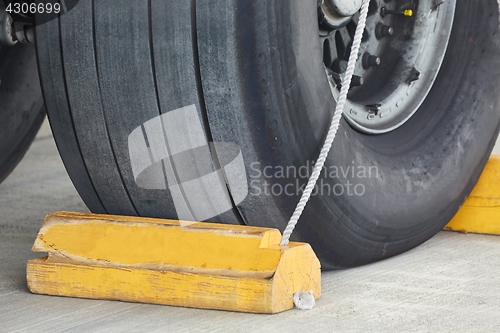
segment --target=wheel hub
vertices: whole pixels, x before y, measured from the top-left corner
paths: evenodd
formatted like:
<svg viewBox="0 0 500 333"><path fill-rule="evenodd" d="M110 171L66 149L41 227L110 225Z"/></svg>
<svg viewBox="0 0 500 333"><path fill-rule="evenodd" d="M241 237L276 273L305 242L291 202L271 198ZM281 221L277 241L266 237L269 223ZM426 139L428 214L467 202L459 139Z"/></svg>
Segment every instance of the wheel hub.
<svg viewBox="0 0 500 333"><path fill-rule="evenodd" d="M357 63L344 117L355 129L372 134L379 134L391 131L404 124L420 107L430 90L437 76L445 55L454 19L456 0L442 1L437 4L433 2L413 0L371 0L368 19L360 51L360 59ZM332 77L336 83L332 89L333 98L338 98L341 79L344 73L359 15L355 10L358 1L324 0L319 7L320 38L323 45L324 64L328 75ZM346 17L342 15L351 13L355 11L353 15Z"/></svg>
<svg viewBox="0 0 500 333"><path fill-rule="evenodd" d="M346 25L350 21L352 16L357 13L360 9L362 4L362 0L321 0L321 4L319 8L320 25L322 29L326 31L330 29L338 29Z"/></svg>
<svg viewBox="0 0 500 333"><path fill-rule="evenodd" d="M352 16L353 15L360 10L362 4L362 0L325 0L325 6L332 9L336 13L341 16L346 17Z"/></svg>
<svg viewBox="0 0 500 333"><path fill-rule="evenodd" d="M14 37L13 30L13 21L11 17L0 7L0 49L2 45L7 46L11 46L16 44L17 42Z"/></svg>

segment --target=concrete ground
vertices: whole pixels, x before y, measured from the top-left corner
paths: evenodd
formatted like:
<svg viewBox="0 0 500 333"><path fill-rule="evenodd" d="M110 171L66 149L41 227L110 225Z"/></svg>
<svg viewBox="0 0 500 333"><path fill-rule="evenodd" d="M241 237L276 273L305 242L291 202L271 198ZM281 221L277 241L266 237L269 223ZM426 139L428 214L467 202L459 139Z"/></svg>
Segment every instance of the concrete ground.
<svg viewBox="0 0 500 333"><path fill-rule="evenodd" d="M350 332L374 331L393 332L424 331L431 332L500 332L500 237L442 232L420 247L400 256L375 264L353 269L323 274L323 296L312 311L293 310L273 316L199 310L162 306L77 299L32 295L26 287L25 269L26 261L39 255L31 253L30 249L45 215L55 210L85 211L86 207L78 196L65 172L57 152L48 125L43 128L23 162L0 187L0 332L50 332L73 331L112 332L118 331L171 332L213 331L228 332Z"/></svg>

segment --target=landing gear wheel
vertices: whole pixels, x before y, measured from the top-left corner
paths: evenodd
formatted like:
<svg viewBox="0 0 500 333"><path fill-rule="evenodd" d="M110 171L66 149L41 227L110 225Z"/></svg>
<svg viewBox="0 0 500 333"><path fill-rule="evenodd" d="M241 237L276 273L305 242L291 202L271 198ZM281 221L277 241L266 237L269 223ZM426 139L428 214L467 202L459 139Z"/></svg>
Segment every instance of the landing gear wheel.
<svg viewBox="0 0 500 333"><path fill-rule="evenodd" d="M336 87L328 83L342 76L342 62L348 54L350 34L357 21L350 8L336 12L345 18L329 18L317 0L266 1L262 0L130 1L82 1L69 13L37 28L37 46L41 77L50 120L62 156L72 180L91 211L174 218L182 216L179 207L194 214L194 206L225 207L218 201L229 200L232 206L208 220L284 228L302 192L327 131L335 105ZM355 74L363 85L352 88L349 107L314 195L305 210L293 237L311 243L325 270L360 265L399 254L429 239L452 218L475 184L489 156L499 130L500 41L498 4L495 0L434 2L432 8L421 1L372 1L368 28L364 41L364 54ZM229 143L240 148L245 167L237 186L225 160L226 148L216 143ZM198 182L196 201L190 200L188 183L214 172L218 177L216 182ZM216 142L209 152L197 150L205 142ZM346 4L341 0L327 0L333 9ZM196 131L175 131L196 122ZM228 190L225 197L214 195L216 187ZM239 201L241 188L248 188L248 196ZM188 116L180 116L179 110L196 110ZM144 169L150 175L142 180ZM184 163L177 162L180 153ZM423 37L429 31L435 35Z"/></svg>
<svg viewBox="0 0 500 333"><path fill-rule="evenodd" d="M0 183L4 180L17 165L23 157L34 139L45 117L42 95L40 88L37 72L36 58L33 46L27 45L17 45L0 49L0 166Z"/></svg>

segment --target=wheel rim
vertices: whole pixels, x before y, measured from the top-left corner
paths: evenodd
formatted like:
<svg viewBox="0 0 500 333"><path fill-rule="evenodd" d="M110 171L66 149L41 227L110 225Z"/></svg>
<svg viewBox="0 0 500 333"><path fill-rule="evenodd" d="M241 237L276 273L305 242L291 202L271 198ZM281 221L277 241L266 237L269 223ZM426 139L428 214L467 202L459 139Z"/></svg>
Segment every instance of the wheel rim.
<svg viewBox="0 0 500 333"><path fill-rule="evenodd" d="M372 134L380 134L389 132L401 126L415 114L427 96L438 74L446 52L454 20L456 1L429 2L415 0L410 3L401 1L372 0L362 45L360 51L360 59L357 63L350 94L345 109L344 117L353 127L362 132ZM324 19L330 13L324 9L326 1L330 3L335 0L323 0L318 9L320 20L320 37L323 47L323 56L327 74L332 76L336 85L332 86L331 93L338 100L341 77L345 69L358 19L359 12L335 26Z"/></svg>

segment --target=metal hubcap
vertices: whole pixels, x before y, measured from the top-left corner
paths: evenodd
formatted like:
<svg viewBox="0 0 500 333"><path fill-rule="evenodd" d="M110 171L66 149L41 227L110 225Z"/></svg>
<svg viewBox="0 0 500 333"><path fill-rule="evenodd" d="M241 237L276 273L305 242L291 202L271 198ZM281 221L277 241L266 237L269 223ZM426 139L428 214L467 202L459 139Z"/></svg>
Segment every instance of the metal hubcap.
<svg viewBox="0 0 500 333"><path fill-rule="evenodd" d="M362 4L362 0L325 0L324 2L326 6L330 7L334 11L341 16L347 17L353 15L360 10Z"/></svg>
<svg viewBox="0 0 500 333"><path fill-rule="evenodd" d="M320 25L322 25L325 30L338 29L346 25L350 20L353 15L360 10L362 4L362 0L321 0L318 8L318 12L320 21Z"/></svg>
<svg viewBox="0 0 500 333"><path fill-rule="evenodd" d="M365 133L380 134L394 130L409 120L422 104L435 81L444 58L451 32L456 4L456 0L437 1L371 0L368 20L360 52L360 59L357 64L344 117L356 129ZM324 63L328 74L332 76L337 86L332 91L334 98L338 98L341 78L346 68L350 50L359 15L356 8L358 1L332 0L324 0L319 7L320 36L323 46ZM355 14L348 16L341 16L353 12L348 10L354 10Z"/></svg>
<svg viewBox="0 0 500 333"><path fill-rule="evenodd" d="M2 45L9 46L15 45L16 41L13 36L12 29L13 21L11 17L0 7L0 49Z"/></svg>

